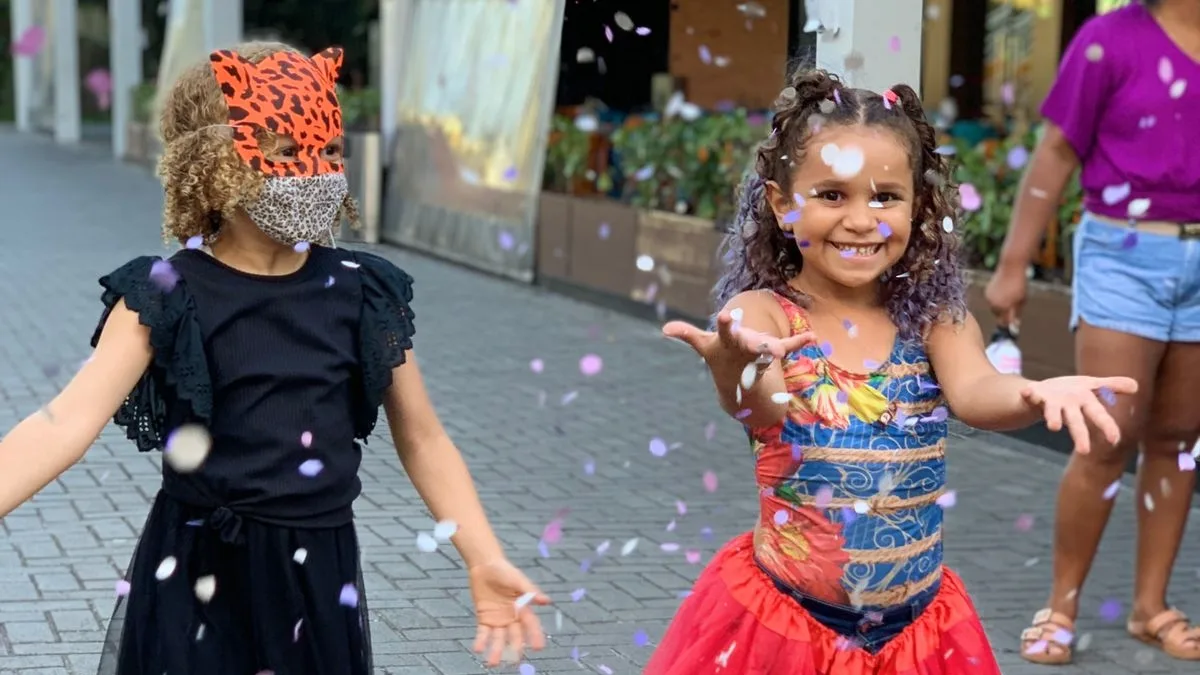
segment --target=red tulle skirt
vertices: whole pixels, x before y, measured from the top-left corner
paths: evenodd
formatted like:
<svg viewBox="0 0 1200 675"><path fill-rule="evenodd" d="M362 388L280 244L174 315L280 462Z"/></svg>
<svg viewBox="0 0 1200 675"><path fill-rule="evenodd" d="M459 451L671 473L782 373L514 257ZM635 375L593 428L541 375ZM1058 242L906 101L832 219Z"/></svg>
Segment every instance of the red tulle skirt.
<svg viewBox="0 0 1200 675"><path fill-rule="evenodd" d="M779 591L770 578L756 565L751 532L736 538L721 550L697 580L692 594L685 600L645 670L646 675L1001 675L982 625L959 577L946 569L938 593L927 609L876 655L859 648L847 648L845 639L811 617L793 598Z"/></svg>

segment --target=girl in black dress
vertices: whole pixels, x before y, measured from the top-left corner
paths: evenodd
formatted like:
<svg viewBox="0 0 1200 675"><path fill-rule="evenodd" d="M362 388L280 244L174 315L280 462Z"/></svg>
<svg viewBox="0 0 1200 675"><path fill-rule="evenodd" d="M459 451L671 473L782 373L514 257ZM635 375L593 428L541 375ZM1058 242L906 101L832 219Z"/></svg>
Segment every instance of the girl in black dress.
<svg viewBox="0 0 1200 675"><path fill-rule="evenodd" d="M549 600L506 559L482 509L462 457L437 421L412 354L411 277L379 256L333 248L332 233L343 217L356 217L343 172L341 116L334 89L342 51L333 48L310 58L280 44L255 44L217 53L184 74L166 97L162 121L166 236L185 245L168 260L138 257L102 279L104 312L93 339L94 355L56 399L13 429L0 444L0 516L6 515L78 461L111 417L143 451L164 451L163 480L119 595L100 669L101 675L365 675L373 673L367 612L351 505L362 489L357 475L362 449L384 406L400 460L439 524L440 536L451 538L465 560L478 621L475 648L493 665L544 645L543 632L530 607Z"/></svg>

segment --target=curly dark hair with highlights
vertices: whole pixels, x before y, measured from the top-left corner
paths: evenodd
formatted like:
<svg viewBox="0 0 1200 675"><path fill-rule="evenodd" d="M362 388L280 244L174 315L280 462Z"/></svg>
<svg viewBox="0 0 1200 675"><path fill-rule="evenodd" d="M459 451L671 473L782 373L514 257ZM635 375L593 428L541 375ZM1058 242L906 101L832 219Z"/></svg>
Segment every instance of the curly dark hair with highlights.
<svg viewBox="0 0 1200 675"><path fill-rule="evenodd" d="M163 182L165 193L163 229L164 240L183 242L195 236L202 236L207 243L215 238L223 222L231 217L239 207L253 202L261 193L267 177L249 167L234 149L227 105L207 58L184 71L166 95L160 119L160 132L163 143L163 153L158 163L158 174ZM299 53L295 48L277 42L248 42L232 49L252 63L259 63L273 54L285 51ZM260 146L267 155L283 140L265 129L255 133ZM346 197L338 219L357 224L359 217L357 205L353 198Z"/></svg>
<svg viewBox="0 0 1200 675"><path fill-rule="evenodd" d="M895 133L908 147L915 193L912 233L904 255L883 277L882 300L903 339L921 339L937 321L960 322L966 318L965 285L958 255L958 235L943 230L943 220L958 216L958 196L947 160L937 152L936 130L927 121L918 95L909 85L894 85L887 97L874 92L846 87L837 77L822 70L798 70L775 102L771 134L758 146L753 168L740 186L738 211L723 245L725 269L713 292L718 311L739 292L769 288L807 307L810 300L787 284L803 267L803 256L795 241L785 236L768 201L767 185L770 181L788 190L792 183L792 170L801 162L814 129L836 125L859 125L885 127Z"/></svg>

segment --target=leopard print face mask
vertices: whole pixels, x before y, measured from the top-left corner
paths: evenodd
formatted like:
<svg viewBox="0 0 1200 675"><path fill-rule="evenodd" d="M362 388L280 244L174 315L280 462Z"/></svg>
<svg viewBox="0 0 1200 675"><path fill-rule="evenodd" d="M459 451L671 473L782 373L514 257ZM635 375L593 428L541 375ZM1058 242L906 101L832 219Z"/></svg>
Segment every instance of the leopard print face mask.
<svg viewBox="0 0 1200 675"><path fill-rule="evenodd" d="M246 206L245 210L258 227L268 236L284 245L291 246L304 242L330 247L334 245L333 234L339 213L348 194L348 184L344 173L328 173L315 176L293 177L271 177L267 179L263 192L254 203Z"/></svg>

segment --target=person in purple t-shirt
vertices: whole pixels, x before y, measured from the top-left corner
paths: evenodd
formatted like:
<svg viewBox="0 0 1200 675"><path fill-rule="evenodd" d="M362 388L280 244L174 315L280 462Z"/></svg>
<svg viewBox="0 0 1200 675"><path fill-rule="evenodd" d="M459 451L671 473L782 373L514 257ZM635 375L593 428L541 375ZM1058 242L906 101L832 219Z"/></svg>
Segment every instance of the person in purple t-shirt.
<svg viewBox="0 0 1200 675"><path fill-rule="evenodd" d="M1115 448L1100 437L1092 439L1093 452L1071 456L1060 486L1057 506L1052 590L1048 603L1022 635L1022 654L1030 662L1056 664L1069 662L1078 598L1112 508L1118 481L1132 454L1142 447L1136 500L1139 524L1133 603L1127 626L1132 635L1179 659L1200 660L1200 630L1167 602L1166 591L1186 522L1195 483L1193 452L1200 426L1195 384L1200 378L1200 114L1200 0L1146 0L1089 20L1073 39L1042 109L1046 129L1024 179L996 274L985 294L1001 325L1015 325L1026 293L1026 271L1073 171L1080 166L1086 211L1075 234L1072 328L1075 332L1077 369L1087 376L1131 376L1139 382L1138 394L1118 397L1110 410L1124 432Z"/></svg>

